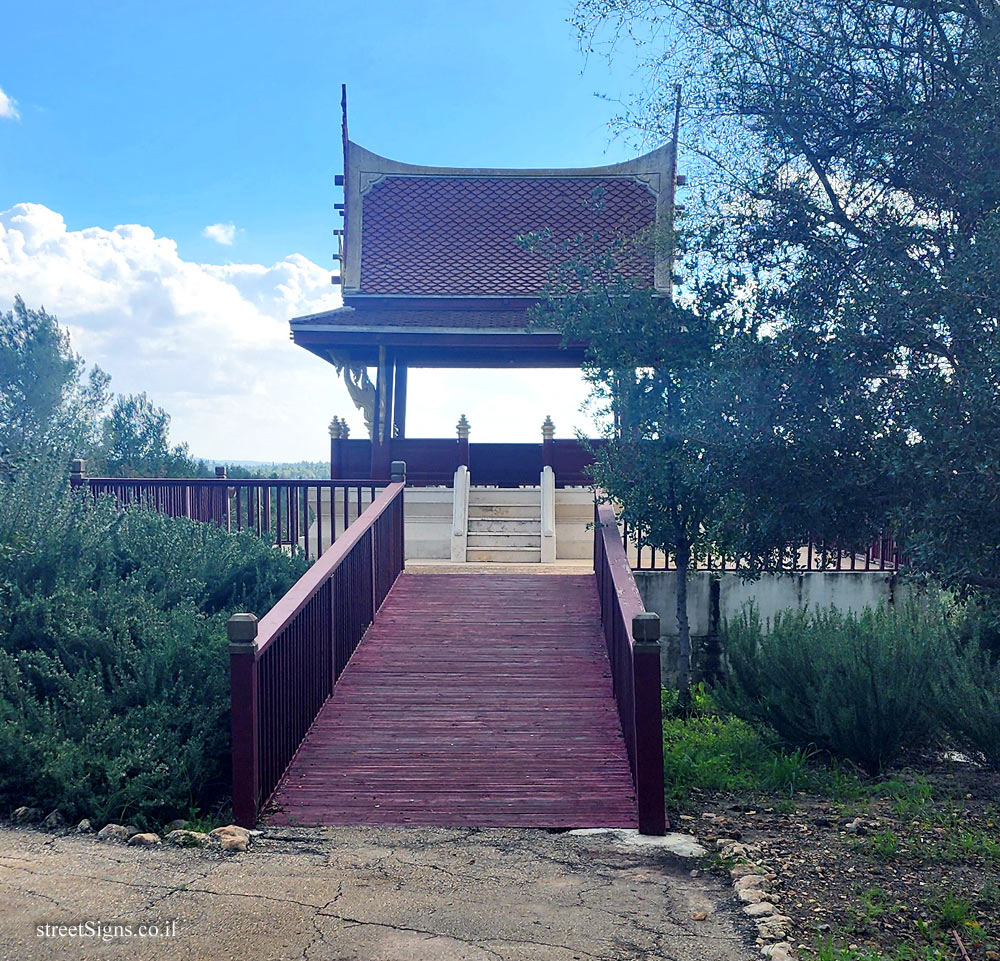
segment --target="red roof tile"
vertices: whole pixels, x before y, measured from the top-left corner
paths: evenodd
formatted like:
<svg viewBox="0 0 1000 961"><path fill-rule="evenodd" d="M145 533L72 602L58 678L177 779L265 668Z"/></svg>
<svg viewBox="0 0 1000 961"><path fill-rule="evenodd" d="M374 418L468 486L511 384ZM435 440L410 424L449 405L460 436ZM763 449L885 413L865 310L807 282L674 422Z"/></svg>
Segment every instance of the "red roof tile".
<svg viewBox="0 0 1000 961"><path fill-rule="evenodd" d="M556 242L598 232L603 243L632 238L655 225L656 197L644 184L629 176L436 176L387 175L373 183L362 195L360 293L378 295L459 296L538 296L550 276L550 258L542 251L526 251L516 243L518 235L549 230ZM638 281L653 284L653 256L647 247L635 247L620 266Z"/></svg>

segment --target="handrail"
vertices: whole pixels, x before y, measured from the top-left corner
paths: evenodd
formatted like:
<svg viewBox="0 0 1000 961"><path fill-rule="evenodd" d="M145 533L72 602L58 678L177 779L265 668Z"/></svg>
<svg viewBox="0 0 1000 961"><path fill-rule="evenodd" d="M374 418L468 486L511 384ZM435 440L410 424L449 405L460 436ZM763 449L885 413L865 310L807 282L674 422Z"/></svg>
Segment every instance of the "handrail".
<svg viewBox="0 0 1000 961"><path fill-rule="evenodd" d="M267 802L367 630L404 565L404 481L393 481L259 622L252 614L235 614L228 623L230 644L233 810L235 822L252 828L262 805Z"/></svg>
<svg viewBox="0 0 1000 961"><path fill-rule="evenodd" d="M258 623L258 656L302 609L320 587L344 561L368 530L391 506L405 485L401 483L390 483L346 531L300 578Z"/></svg>
<svg viewBox="0 0 1000 961"><path fill-rule="evenodd" d="M357 479L229 478L222 467L218 476L207 478L157 478L89 477L84 474L83 461L78 459L71 474L71 487L88 489L93 497L111 496L120 510L136 505L170 516L213 523L227 530L251 530L281 547L302 548L310 559L319 556L362 514L366 503L375 500L377 490L390 482L385 480Z"/></svg>
<svg viewBox="0 0 1000 961"><path fill-rule="evenodd" d="M612 506L595 502L594 525L594 568L600 602L602 622L612 674L613 688L635 788L640 833L662 835L667 827L665 814L660 666L659 617L646 612L632 573Z"/></svg>

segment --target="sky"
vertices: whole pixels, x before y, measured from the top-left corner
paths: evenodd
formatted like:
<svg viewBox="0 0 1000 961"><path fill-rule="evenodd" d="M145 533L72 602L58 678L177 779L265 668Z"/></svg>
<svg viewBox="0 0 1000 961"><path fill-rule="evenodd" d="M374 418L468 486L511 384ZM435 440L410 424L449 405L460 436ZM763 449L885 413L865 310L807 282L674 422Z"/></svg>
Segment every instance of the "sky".
<svg viewBox="0 0 1000 961"><path fill-rule="evenodd" d="M591 166L635 156L637 146L612 137L608 123L635 78L629 65L584 57L566 20L573 6L560 0L472 0L364 3L303 0L155 4L106 0L38 3L8 5L2 19L9 42L0 61L0 311L20 292L29 306L44 306L69 328L75 350L110 373L115 391L145 392L172 415L171 437L204 458L279 461L323 458L328 450L327 424L333 415L349 416L353 437L363 434L362 422L331 366L289 342L288 318L338 306L338 289L331 284L336 173L341 171L339 84L348 84L350 137L378 154L417 164L512 167ZM577 371L414 371L409 378L407 429L412 436L451 436L460 413L468 415L474 440L534 440L547 413L562 437L589 423L579 409L587 391Z"/></svg>

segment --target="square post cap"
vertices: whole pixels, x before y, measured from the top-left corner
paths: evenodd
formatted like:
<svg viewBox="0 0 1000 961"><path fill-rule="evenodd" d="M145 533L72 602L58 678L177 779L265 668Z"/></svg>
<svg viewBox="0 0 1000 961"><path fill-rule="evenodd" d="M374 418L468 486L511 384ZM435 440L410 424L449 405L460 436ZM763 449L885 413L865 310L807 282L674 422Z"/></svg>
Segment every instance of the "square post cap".
<svg viewBox="0 0 1000 961"><path fill-rule="evenodd" d="M247 646L254 646L258 631L258 619L253 613L238 613L231 616L227 622L227 634L230 645Z"/></svg>
<svg viewBox="0 0 1000 961"><path fill-rule="evenodd" d="M643 612L634 616L632 620L632 633L635 644L652 645L659 645L660 635L660 616L654 612Z"/></svg>
<svg viewBox="0 0 1000 961"><path fill-rule="evenodd" d="M70 468L71 474L81 476L85 473L85 460L81 458L73 458L71 461Z"/></svg>
<svg viewBox="0 0 1000 961"><path fill-rule="evenodd" d="M390 481L394 483L405 483L406 475L406 465L405 461L397 460L390 463Z"/></svg>

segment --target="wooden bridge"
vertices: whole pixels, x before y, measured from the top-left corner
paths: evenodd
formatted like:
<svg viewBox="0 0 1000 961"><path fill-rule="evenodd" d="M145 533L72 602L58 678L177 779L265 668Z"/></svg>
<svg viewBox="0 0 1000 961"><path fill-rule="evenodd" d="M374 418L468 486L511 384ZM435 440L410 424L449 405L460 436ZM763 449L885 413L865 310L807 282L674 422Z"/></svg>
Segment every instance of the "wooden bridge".
<svg viewBox="0 0 1000 961"><path fill-rule="evenodd" d="M636 826L647 834L665 830L660 701L659 625L656 615L644 613L612 512L606 507L595 512L595 574L585 575L403 574L403 482L388 484L272 611L259 621L251 615L234 615L229 624L232 684L233 807L238 823L325 825L354 824L547 827Z"/></svg>

